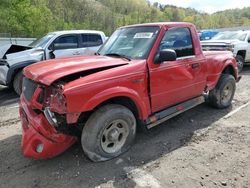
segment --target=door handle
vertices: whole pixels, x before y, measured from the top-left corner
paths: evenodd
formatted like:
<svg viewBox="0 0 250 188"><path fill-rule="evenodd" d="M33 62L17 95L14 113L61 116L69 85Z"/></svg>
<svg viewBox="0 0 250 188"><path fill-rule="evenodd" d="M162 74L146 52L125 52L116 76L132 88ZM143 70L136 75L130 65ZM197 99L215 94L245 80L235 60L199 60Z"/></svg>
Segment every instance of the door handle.
<svg viewBox="0 0 250 188"><path fill-rule="evenodd" d="M191 64L192 69L198 68L200 65L199 63L193 63L195 64Z"/></svg>
<svg viewBox="0 0 250 188"><path fill-rule="evenodd" d="M77 51L72 54L74 55L80 55L80 53L81 52Z"/></svg>

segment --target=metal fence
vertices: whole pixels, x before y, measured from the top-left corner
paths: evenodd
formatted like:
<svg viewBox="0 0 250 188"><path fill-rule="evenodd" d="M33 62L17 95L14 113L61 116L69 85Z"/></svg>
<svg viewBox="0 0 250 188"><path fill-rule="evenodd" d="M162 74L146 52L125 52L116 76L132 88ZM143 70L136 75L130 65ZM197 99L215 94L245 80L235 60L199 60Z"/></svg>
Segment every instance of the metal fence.
<svg viewBox="0 0 250 188"><path fill-rule="evenodd" d="M34 41L35 40L37 39L35 38L16 38L18 37L12 38L10 33L0 33L0 47L4 45L11 44L24 45L28 45Z"/></svg>
<svg viewBox="0 0 250 188"><path fill-rule="evenodd" d="M0 33L0 38L11 38L11 33Z"/></svg>

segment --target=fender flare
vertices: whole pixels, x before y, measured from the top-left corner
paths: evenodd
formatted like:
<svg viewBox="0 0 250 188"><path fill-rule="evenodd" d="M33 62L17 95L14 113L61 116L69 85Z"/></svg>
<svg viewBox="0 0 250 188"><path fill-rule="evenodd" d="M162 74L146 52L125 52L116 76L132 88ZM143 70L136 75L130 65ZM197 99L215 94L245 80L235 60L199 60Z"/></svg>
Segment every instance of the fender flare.
<svg viewBox="0 0 250 188"><path fill-rule="evenodd" d="M231 66L233 70L233 75L235 78L236 81L238 77L238 69L237 64L235 61L236 67L233 65L235 64L233 64L231 59L229 59L227 60L226 61L222 69L222 71L224 71L226 67ZM235 58L234 60L236 61Z"/></svg>
<svg viewBox="0 0 250 188"><path fill-rule="evenodd" d="M145 100L134 90L124 87L112 87L114 88L110 88L103 91L90 98L87 103L84 104L81 109L82 113L84 111L90 111L92 110L102 103L110 99L117 97L126 97L128 98L135 103L136 106L139 114L139 118L142 119L143 119L147 118L150 112L150 105L148 100L149 99L145 97Z"/></svg>
<svg viewBox="0 0 250 188"><path fill-rule="evenodd" d="M8 74L7 72L7 77L6 81L7 85L11 85L10 84L13 80L13 78L18 70L22 69L27 66L37 62L38 61L31 60L26 61L20 62L9 67Z"/></svg>
<svg viewBox="0 0 250 188"><path fill-rule="evenodd" d="M235 61L235 59L226 59L223 63L223 65L218 67L216 70L217 73L214 75L211 76L214 77L211 82L212 82L208 87L207 85L207 89L210 90L214 88L217 84L223 71L227 68L225 67L231 66L233 70L233 75L236 80L238 79L238 75L237 66L235 69L234 63L231 61ZM235 63L236 65L236 62Z"/></svg>

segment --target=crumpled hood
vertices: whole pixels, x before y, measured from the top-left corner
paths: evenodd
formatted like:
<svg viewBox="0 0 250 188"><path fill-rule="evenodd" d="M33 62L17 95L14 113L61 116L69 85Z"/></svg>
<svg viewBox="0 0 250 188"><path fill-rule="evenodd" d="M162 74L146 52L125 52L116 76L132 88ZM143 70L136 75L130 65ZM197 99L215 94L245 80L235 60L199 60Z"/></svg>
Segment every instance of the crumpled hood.
<svg viewBox="0 0 250 188"><path fill-rule="evenodd" d="M31 48L32 50L32 47L19 45L13 44L6 44L8 45L3 45L0 49L0 58L4 59L8 58L6 59L11 59L12 57L16 57L21 53L27 53Z"/></svg>
<svg viewBox="0 0 250 188"><path fill-rule="evenodd" d="M44 50L41 48L33 48L28 46L12 45L6 45L0 48L0 59L2 58L6 60L9 66L22 62L29 61L37 62L42 60L44 56Z"/></svg>
<svg viewBox="0 0 250 188"><path fill-rule="evenodd" d="M30 79L43 84L48 85L52 84L55 81L63 77L76 73L88 71L98 69L118 66L125 65L129 63L127 60L118 58L114 58L105 56L79 56L77 57L71 57L52 60L43 61L29 66L24 69L24 75Z"/></svg>
<svg viewBox="0 0 250 188"><path fill-rule="evenodd" d="M33 53L37 51L36 49L29 49L27 50L18 52L9 54L6 55L8 61L9 60L10 60L26 56L29 56ZM41 51L40 49L39 51Z"/></svg>

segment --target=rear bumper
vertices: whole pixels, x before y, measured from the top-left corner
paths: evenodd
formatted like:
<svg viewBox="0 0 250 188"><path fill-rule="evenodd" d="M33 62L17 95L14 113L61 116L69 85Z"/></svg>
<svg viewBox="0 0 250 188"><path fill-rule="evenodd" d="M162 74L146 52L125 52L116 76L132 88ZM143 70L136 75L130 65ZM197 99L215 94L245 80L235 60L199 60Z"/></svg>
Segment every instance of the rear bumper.
<svg viewBox="0 0 250 188"><path fill-rule="evenodd" d="M25 99L21 95L20 102L20 106L19 110L22 127L22 141L21 145L22 151L24 156L33 158L38 159L46 159L54 157L62 153L76 142L77 138L72 136L65 135L57 132L55 128L49 124L45 117L43 113L38 114L33 111Z"/></svg>

